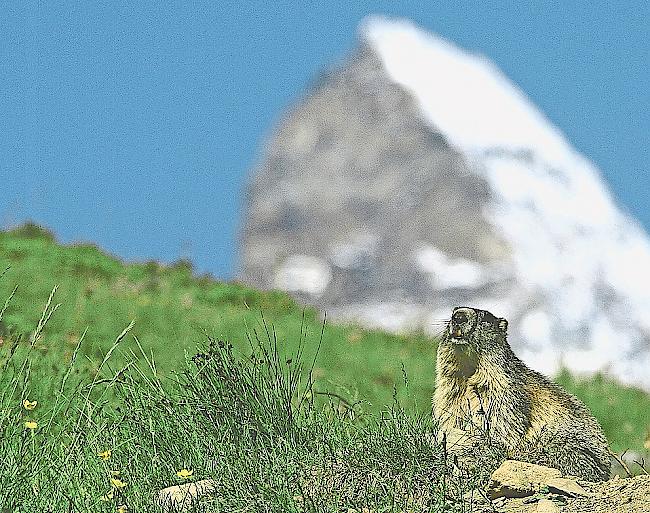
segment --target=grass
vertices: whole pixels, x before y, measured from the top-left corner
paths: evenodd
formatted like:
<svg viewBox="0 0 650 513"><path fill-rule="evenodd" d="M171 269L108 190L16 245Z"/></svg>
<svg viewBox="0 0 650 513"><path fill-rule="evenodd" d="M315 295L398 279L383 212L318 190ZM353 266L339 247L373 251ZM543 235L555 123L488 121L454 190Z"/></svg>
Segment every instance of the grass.
<svg viewBox="0 0 650 513"><path fill-rule="evenodd" d="M270 327L266 339L250 338L250 354L238 356L230 343L212 339L175 373L160 377L151 361L145 368L121 349L130 335L125 329L106 354L93 377L75 382L69 378L80 362L77 350L65 373L43 390L40 371L50 367L52 355L40 353L32 346L9 357L0 381L2 412L0 446L3 456L0 462L2 511L142 511L163 511L155 501L157 491L167 486L208 478L214 481L219 492L194 505L193 511L213 512L226 511L321 512L344 511L467 511L459 499L480 476L460 478L449 473L447 454L435 440L435 428L429 415L412 416L399 405L398 397L377 416L346 408L340 409L338 401L317 402L309 370L302 365L304 338L293 355L281 354ZM113 354L128 362L108 379L97 378L104 367L110 367Z"/></svg>
<svg viewBox="0 0 650 513"><path fill-rule="evenodd" d="M115 511L124 503L133 511L153 511L152 492L184 481L175 473L184 468L194 470L190 479L215 478L221 490L204 511L343 511L375 505L377 511L400 511L419 501L420 510L440 511L459 506L452 500L478 475L460 483L446 470L444 451L435 444L429 406L435 372L435 341L422 335L399 336L352 326L325 325L314 310L301 307L285 294L276 291L260 292L236 283L221 283L207 276L195 276L187 261L164 267L156 263L125 264L92 246L62 246L43 230L31 225L0 234L0 274L0 298L10 298L0 317L0 479L0 511ZM614 450L641 450L650 424L650 398L644 392L619 385L601 376L579 381L564 372L557 380L589 406L603 426ZM32 411L23 407L24 400L39 402ZM122 490L111 485L111 478L128 484ZM107 461L97 454L112 451ZM35 430L24 423L37 422Z"/></svg>
<svg viewBox="0 0 650 513"><path fill-rule="evenodd" d="M39 321L44 300L56 285L54 302L61 305L49 323L47 333L37 342L38 351L56 353L61 362L68 361L82 334L87 331L80 349L82 356L89 358L88 365L100 360L118 333L131 322L135 321L134 331L147 355L153 354L159 371L165 374L183 364L186 354L193 354L206 334L230 342L240 350L246 350L248 333L264 331L262 316L272 325L284 351L294 352L301 336L310 340L319 340L322 322L314 309L300 307L287 295L278 291L261 292L237 283L218 282L207 276L194 276L190 265L186 261L165 267L153 262L127 265L89 245L63 246L56 243L51 235L32 225L10 232L0 233L0 270L10 269L0 281L0 298L8 298L17 284L18 288L0 326L0 333L30 333ZM348 326L330 325L324 332L318 360L314 373L320 391L335 393L346 397L352 402L363 399L363 408L375 412L392 400L393 384L402 380L402 363L411 377L412 402L404 406L428 412L434 373L435 341L422 335L400 336ZM308 345L305 349L307 359L312 358L316 348Z"/></svg>

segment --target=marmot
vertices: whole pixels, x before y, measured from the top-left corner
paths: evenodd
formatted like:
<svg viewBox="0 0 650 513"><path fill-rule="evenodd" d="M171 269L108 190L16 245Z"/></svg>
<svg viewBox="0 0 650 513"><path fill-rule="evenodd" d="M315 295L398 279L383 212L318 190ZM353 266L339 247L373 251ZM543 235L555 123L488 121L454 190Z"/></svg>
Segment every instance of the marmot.
<svg viewBox="0 0 650 513"><path fill-rule="evenodd" d="M541 374L528 368L513 352L507 341L507 321L484 310L459 306L454 311L441 338L437 353L436 387L433 399L434 414L442 432L449 438L458 440L458 432L467 434L467 439L493 443L501 448L506 457L553 467L566 474L592 481L608 480L611 467L608 444L600 425L581 401Z"/></svg>

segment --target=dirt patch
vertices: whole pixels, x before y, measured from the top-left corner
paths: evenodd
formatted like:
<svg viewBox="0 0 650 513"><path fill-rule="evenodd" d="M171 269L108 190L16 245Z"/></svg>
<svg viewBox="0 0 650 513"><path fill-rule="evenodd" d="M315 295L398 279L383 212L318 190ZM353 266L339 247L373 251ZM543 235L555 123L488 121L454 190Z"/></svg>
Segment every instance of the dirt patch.
<svg viewBox="0 0 650 513"><path fill-rule="evenodd" d="M472 510L479 512L518 513L650 513L650 474L628 478L615 477L605 482L596 483L575 479L570 476L545 478L553 473L540 472L540 467L517 462L507 461L494 473L486 494L495 498L489 503L476 495L467 498L472 501Z"/></svg>

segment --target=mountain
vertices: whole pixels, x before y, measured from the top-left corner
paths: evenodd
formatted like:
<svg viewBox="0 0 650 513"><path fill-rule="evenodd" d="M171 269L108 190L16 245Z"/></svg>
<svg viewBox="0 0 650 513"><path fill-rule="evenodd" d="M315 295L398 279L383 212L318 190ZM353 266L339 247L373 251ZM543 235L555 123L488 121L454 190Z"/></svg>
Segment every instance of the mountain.
<svg viewBox="0 0 650 513"><path fill-rule="evenodd" d="M397 331L421 329L434 334L455 305L482 307L510 320L510 341L519 355L532 367L552 375L563 366L576 373L606 372L623 382L650 388L650 240L639 224L617 206L595 166L575 150L557 128L486 58L468 53L437 36L422 31L407 21L372 18L362 24L358 48L340 66L327 72L283 118L270 137L259 166L253 172L245 201L241 246L240 279L257 287L284 289L302 301L327 311L328 316Z"/></svg>

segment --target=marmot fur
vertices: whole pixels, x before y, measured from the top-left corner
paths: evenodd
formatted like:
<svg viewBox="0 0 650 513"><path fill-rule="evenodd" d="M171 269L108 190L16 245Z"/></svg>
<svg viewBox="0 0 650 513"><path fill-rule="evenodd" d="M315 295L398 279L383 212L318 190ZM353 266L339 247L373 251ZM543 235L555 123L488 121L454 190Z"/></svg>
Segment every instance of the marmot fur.
<svg viewBox="0 0 650 513"><path fill-rule="evenodd" d="M433 399L434 413L442 432L450 439L458 440L458 432L467 434L467 439L495 444L502 449L506 457L553 467L566 474L592 481L608 480L611 466L608 445L600 425L581 401L541 374L528 368L513 352L507 341L507 321L484 310L465 307L455 309L440 341L437 353L436 388Z"/></svg>

